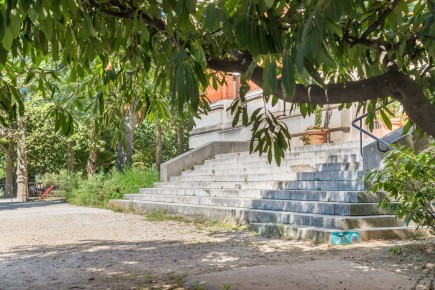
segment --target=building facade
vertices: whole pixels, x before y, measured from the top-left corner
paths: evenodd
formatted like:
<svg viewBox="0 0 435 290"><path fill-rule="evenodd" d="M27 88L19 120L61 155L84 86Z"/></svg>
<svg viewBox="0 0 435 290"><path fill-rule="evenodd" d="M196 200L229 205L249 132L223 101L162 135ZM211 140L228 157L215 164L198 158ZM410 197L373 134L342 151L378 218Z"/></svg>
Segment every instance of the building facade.
<svg viewBox="0 0 435 290"><path fill-rule="evenodd" d="M233 74L226 77L226 83L218 86L218 90L214 90L211 86L205 91L210 102L211 111L206 115L202 115L200 119L195 120L196 125L190 134L189 145L190 148L195 148L211 141L249 141L251 138L251 126L245 127L240 122L234 127L232 127L233 116L228 109L235 98L239 96L240 78L240 74ZM356 118L357 114L356 106L346 109L338 110L339 105L329 105L331 116L329 123L330 137L330 142L336 142L354 140L359 140L359 131L351 126L352 120ZM291 146L300 146L304 142L299 138L305 134L305 129L314 124L314 115L303 117L298 108L290 112L291 104L280 101L273 107L269 104L267 104L268 109L276 115L286 115L282 120L287 124L292 137ZM249 82L250 90L246 95L248 112L250 114L259 107L264 105L262 94L262 89L252 82ZM377 124L376 135L385 135L390 130L386 130ZM325 114L325 110L321 119L324 120Z"/></svg>

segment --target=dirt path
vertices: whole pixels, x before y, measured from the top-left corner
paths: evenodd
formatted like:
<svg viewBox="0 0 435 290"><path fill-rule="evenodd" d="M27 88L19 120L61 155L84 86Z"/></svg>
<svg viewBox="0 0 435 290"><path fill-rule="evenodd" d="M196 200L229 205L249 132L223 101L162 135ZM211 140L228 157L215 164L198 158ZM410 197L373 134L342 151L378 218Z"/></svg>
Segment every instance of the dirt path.
<svg viewBox="0 0 435 290"><path fill-rule="evenodd" d="M106 210L73 206L66 204L47 202L20 204L0 203L0 289L172 289L188 287L182 285L195 285L195 281L206 282L210 289L220 289L231 284L231 289L316 289L407 289L411 288L426 289L435 288L435 239L401 242L373 242L349 246L333 247L324 244L318 245L307 242L266 239L245 231L222 232L222 228L200 227L196 224L172 221L150 222L140 215L114 212Z"/></svg>

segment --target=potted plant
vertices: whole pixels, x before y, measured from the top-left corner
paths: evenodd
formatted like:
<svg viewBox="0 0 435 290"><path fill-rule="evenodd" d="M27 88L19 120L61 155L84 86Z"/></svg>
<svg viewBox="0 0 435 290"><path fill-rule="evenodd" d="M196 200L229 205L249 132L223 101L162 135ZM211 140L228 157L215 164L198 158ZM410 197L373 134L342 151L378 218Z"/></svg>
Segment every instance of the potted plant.
<svg viewBox="0 0 435 290"><path fill-rule="evenodd" d="M389 119L391 124L391 129L386 127L388 126L384 123L384 121L380 116L378 113L377 118L381 128L388 131L393 131L405 125L403 120L407 117L406 116L403 112L403 108L399 102L393 102L386 107L386 110L389 115Z"/></svg>
<svg viewBox="0 0 435 290"><path fill-rule="evenodd" d="M308 140L303 142L313 145L314 144L320 144L327 143L328 139L329 131L329 129L324 126L322 126L322 111L319 107L314 113L315 113L315 121L314 125L311 126L306 129L305 137L306 136Z"/></svg>

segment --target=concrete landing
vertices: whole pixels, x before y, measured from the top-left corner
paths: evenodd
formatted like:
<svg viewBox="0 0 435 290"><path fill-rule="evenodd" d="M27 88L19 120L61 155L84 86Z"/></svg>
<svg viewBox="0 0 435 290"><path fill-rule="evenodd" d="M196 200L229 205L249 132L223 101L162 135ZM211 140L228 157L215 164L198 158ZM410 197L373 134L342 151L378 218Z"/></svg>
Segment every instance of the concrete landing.
<svg viewBox="0 0 435 290"><path fill-rule="evenodd" d="M323 260L309 261L305 263L281 266L265 265L243 268L227 271L206 274L188 277L186 284L187 287L203 285L204 289L211 290L220 290L224 289L239 290L265 290L318 289L365 289L410 289L415 287L417 281L413 278L385 270L367 267L354 262L329 259Z"/></svg>

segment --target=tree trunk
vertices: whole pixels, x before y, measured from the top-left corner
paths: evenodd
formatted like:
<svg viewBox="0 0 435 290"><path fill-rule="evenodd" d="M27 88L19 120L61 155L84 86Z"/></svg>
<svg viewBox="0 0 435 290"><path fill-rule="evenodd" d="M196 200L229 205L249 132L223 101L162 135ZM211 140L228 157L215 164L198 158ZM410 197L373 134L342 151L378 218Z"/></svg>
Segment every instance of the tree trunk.
<svg viewBox="0 0 435 290"><path fill-rule="evenodd" d="M177 138L178 144L177 151L178 155L184 153L184 130L183 126L178 123L176 124L177 134Z"/></svg>
<svg viewBox="0 0 435 290"><path fill-rule="evenodd" d="M135 113L130 111L129 115L125 117L124 118L124 128L125 150L125 164L129 166L133 164L133 146L134 134L136 122L136 115Z"/></svg>
<svg viewBox="0 0 435 290"><path fill-rule="evenodd" d="M89 157L88 155L86 170L88 175L92 175L96 173L97 152L97 136L96 132L93 132L92 141L92 143L89 150Z"/></svg>
<svg viewBox="0 0 435 290"><path fill-rule="evenodd" d="M74 149L75 141L71 140L67 142L67 170L69 173L73 173L74 171Z"/></svg>
<svg viewBox="0 0 435 290"><path fill-rule="evenodd" d="M123 171L124 159L124 152L122 142L119 140L118 139L116 151L117 155L116 162L117 170L121 172Z"/></svg>
<svg viewBox="0 0 435 290"><path fill-rule="evenodd" d="M156 166L158 171L160 172L160 166L162 162L163 164L163 158L162 153L163 149L162 136L162 131L159 120L156 117L155 121L156 129Z"/></svg>
<svg viewBox="0 0 435 290"><path fill-rule="evenodd" d="M16 181L17 185L17 200L23 202L27 201L28 193L28 179L27 164L26 153L25 130L25 123L23 119L18 120L17 149L17 172L16 170L17 177Z"/></svg>
<svg viewBox="0 0 435 290"><path fill-rule="evenodd" d="M14 168L15 154L14 141L10 140L8 143L6 150L7 159L5 177L5 194L8 196L12 196L13 192L13 182Z"/></svg>

